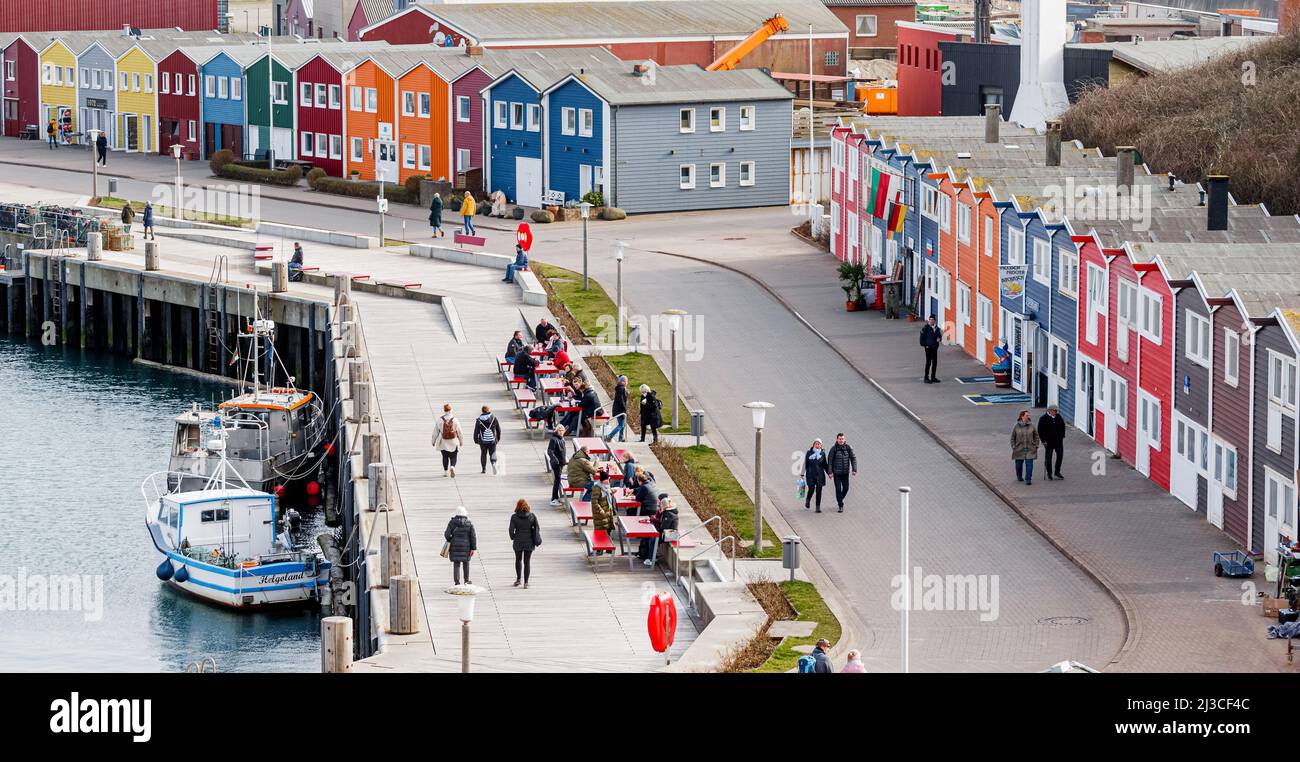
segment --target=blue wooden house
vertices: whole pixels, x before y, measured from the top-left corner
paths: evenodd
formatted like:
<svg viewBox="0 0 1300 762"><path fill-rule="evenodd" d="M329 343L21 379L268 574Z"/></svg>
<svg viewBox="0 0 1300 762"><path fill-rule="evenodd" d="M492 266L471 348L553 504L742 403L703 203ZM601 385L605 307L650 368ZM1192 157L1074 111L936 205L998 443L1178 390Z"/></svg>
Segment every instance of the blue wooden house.
<svg viewBox="0 0 1300 762"><path fill-rule="evenodd" d="M246 131L246 95L245 68L258 58L265 55L265 49L254 46L229 46L206 60L200 68L203 128L202 133L202 154L205 159L220 149L229 149L238 157L242 157L248 146Z"/></svg>

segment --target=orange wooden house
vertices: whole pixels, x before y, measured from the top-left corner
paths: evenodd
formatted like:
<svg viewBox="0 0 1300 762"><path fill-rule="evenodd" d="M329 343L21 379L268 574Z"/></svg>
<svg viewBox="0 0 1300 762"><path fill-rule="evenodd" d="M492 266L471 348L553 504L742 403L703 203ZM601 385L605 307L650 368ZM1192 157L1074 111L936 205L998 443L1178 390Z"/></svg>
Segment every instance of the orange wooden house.
<svg viewBox="0 0 1300 762"><path fill-rule="evenodd" d="M394 76L371 55L343 74L346 112L345 124L347 151L347 171L365 180L399 181L400 158L398 152L396 113L396 88Z"/></svg>

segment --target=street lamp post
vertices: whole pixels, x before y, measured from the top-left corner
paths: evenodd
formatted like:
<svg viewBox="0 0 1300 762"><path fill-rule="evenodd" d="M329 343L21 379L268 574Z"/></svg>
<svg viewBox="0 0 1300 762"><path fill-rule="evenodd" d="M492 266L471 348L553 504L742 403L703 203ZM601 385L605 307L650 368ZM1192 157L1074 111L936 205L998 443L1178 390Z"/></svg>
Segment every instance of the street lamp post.
<svg viewBox="0 0 1300 762"><path fill-rule="evenodd" d="M175 192L174 202L172 212L173 216L179 219L183 218L182 207L182 180L181 163L182 145L179 143L174 143L171 147L171 151L176 161Z"/></svg>
<svg viewBox="0 0 1300 762"><path fill-rule="evenodd" d="M592 205L586 201L582 201L579 206L583 223L583 291L588 290L589 283L588 278L588 221Z"/></svg>
<svg viewBox="0 0 1300 762"><path fill-rule="evenodd" d="M95 129L87 130L89 140L91 161L92 165L92 200L98 197L97 187L97 139L100 131Z"/></svg>
<svg viewBox="0 0 1300 762"><path fill-rule="evenodd" d="M662 314L668 318L670 334L671 354L671 396L670 403L672 408L671 415L671 426L675 431L679 424L678 395L677 364L677 336L681 322L681 316L687 314L684 310L676 309L665 310Z"/></svg>
<svg viewBox="0 0 1300 762"><path fill-rule="evenodd" d="M484 589L474 585L467 583L462 585L457 585L447 588L445 592L456 597L457 609L457 616L462 621L461 656L461 673L470 673L470 625L474 616L475 603L476 597Z"/></svg>
<svg viewBox="0 0 1300 762"><path fill-rule="evenodd" d="M616 290L616 306L617 338L616 343L620 345L624 344L624 317L622 297L622 267L625 254L625 244L621 241L616 241L616 258L617 267Z"/></svg>
<svg viewBox="0 0 1300 762"><path fill-rule="evenodd" d="M762 548L762 530L763 526L762 505L762 434L765 423L766 412L775 406L770 403L759 401L753 401L743 406L751 410L753 425L755 429L755 461L754 472L755 476L754 497L754 526L753 555L757 557Z"/></svg>
<svg viewBox="0 0 1300 762"><path fill-rule="evenodd" d="M903 486L898 488L900 493L900 542L902 574L901 581L904 589L903 604L901 608L901 664L903 673L909 673L909 623L912 589L909 569L910 495L911 487Z"/></svg>

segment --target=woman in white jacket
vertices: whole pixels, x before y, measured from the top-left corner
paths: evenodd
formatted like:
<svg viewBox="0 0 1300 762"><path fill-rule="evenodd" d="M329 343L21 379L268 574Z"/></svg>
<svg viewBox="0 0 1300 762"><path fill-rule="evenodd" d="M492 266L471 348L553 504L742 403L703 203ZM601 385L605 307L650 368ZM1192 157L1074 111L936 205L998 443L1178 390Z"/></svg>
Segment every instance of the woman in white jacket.
<svg viewBox="0 0 1300 762"><path fill-rule="evenodd" d="M454 479L458 451L463 442L462 430L458 420L452 414L452 407L449 403L443 406L443 415L439 418L438 425L433 434L432 444L441 452L444 477L449 476Z"/></svg>

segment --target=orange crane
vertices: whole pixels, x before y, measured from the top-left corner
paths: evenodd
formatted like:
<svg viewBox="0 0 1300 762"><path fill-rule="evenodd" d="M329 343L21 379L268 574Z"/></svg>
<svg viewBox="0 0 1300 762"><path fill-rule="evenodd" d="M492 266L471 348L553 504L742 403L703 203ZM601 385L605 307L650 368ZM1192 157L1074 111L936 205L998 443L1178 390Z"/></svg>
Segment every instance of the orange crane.
<svg viewBox="0 0 1300 762"><path fill-rule="evenodd" d="M764 21L760 27L713 62L705 69L709 71L732 70L747 55L772 36L788 30L789 25L786 19L779 13Z"/></svg>

